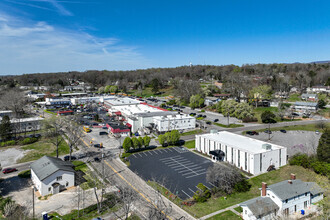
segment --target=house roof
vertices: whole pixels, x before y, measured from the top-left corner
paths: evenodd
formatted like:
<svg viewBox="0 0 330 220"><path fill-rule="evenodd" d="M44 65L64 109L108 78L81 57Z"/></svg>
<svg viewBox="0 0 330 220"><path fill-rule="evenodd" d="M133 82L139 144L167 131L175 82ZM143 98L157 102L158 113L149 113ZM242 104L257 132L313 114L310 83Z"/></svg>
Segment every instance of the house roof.
<svg viewBox="0 0 330 220"><path fill-rule="evenodd" d="M284 200L289 199L302 194L310 192L314 195L318 193L323 192L322 188L319 187L316 183L312 182L304 182L298 179L296 180L291 180L292 184L287 180L268 186L268 190L269 189L282 200Z"/></svg>
<svg viewBox="0 0 330 220"><path fill-rule="evenodd" d="M56 171L61 170L72 172L75 172L73 168L73 164L69 162L61 160L61 159L53 157L45 156L43 157L31 164L31 168L36 175L39 179L41 181L45 179L49 176L56 172Z"/></svg>
<svg viewBox="0 0 330 220"><path fill-rule="evenodd" d="M308 106L315 107L319 104L318 103L314 102L297 102L299 101L295 102L295 106Z"/></svg>
<svg viewBox="0 0 330 220"><path fill-rule="evenodd" d="M264 216L272 212L274 212L274 210L279 210L279 207L271 198L267 197L258 197L244 202L239 205L242 206L247 206L256 217L260 216Z"/></svg>
<svg viewBox="0 0 330 220"><path fill-rule="evenodd" d="M300 96L304 97L317 98L317 94L305 94L307 93L303 94Z"/></svg>

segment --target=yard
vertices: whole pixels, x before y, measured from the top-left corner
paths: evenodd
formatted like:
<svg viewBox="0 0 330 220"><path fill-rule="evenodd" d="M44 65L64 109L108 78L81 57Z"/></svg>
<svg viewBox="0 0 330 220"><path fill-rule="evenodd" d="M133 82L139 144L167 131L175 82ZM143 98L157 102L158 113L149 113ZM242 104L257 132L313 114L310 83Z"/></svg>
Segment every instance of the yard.
<svg viewBox="0 0 330 220"><path fill-rule="evenodd" d="M75 165L75 170L78 171L80 170L81 171L86 174L82 177L87 181L83 183L79 186L84 190L86 190L95 186L96 183L96 186L99 190L102 186L102 183L94 176L93 175L91 171L85 163L81 161L73 161L72 164Z"/></svg>
<svg viewBox="0 0 330 220"><path fill-rule="evenodd" d="M191 135L202 134L203 132L203 130L199 129L195 130L194 130L182 133L181 136L186 136Z"/></svg>
<svg viewBox="0 0 330 220"><path fill-rule="evenodd" d="M155 95L153 91L152 93L152 88L150 87L145 87L142 91L142 95L140 90L130 90L128 93L132 95L144 97L157 96L165 96L172 95L173 93L173 87L168 87L159 90L160 94Z"/></svg>
<svg viewBox="0 0 330 220"><path fill-rule="evenodd" d="M227 211L226 211L211 217L206 220L241 220L241 218L231 211L229 210Z"/></svg>
<svg viewBox="0 0 330 220"><path fill-rule="evenodd" d="M296 174L297 178L303 181L314 181L320 184L320 186L326 189L330 189L329 180L325 177L318 175L312 171L298 166L291 166L287 165L277 170L262 174L258 176L252 178L248 180L252 186L251 187L250 191L241 193L236 193L227 196L226 200L222 197L215 198L213 197L204 203L197 203L191 206L183 206L183 209L194 216L194 215L198 218L214 212L242 202L256 197L260 196L260 191L261 183L265 182L269 185L285 180L289 179L291 173ZM180 206L183 201L177 198L174 202ZM328 194L328 192L324 194Z"/></svg>
<svg viewBox="0 0 330 220"><path fill-rule="evenodd" d="M22 150L26 150L27 151L23 157L16 162L21 163L36 160L40 158L45 155L52 156L56 156L56 146L50 142L56 138L50 138L42 137L40 140L34 143L21 147ZM61 141L61 143L59 146L59 155L64 155L69 153L69 147L65 141Z"/></svg>
<svg viewBox="0 0 330 220"><path fill-rule="evenodd" d="M190 140L192 141L186 141L184 145L186 147L190 149L194 149L195 147L195 140Z"/></svg>
<svg viewBox="0 0 330 220"><path fill-rule="evenodd" d="M313 131L320 130L318 131L322 132L322 130L319 126L318 124L308 124L306 125L297 125L289 126L277 127L273 127L269 130L273 131L288 130L296 130L309 131ZM330 128L330 123L329 122L324 124L328 128ZM256 131L261 132L262 132L266 130L267 129L261 129Z"/></svg>

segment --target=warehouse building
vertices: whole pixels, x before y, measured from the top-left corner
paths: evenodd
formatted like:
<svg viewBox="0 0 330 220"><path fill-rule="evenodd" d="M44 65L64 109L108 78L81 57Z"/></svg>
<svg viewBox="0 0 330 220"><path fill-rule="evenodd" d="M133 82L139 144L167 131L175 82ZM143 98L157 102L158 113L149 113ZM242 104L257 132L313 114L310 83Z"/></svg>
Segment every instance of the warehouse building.
<svg viewBox="0 0 330 220"><path fill-rule="evenodd" d="M287 149L284 147L236 134L225 131L217 132L201 135L196 135L196 139L195 148L197 151L211 155L213 160L218 161L226 161L245 171L255 175L268 171L269 169L276 168L286 165L287 153Z"/></svg>

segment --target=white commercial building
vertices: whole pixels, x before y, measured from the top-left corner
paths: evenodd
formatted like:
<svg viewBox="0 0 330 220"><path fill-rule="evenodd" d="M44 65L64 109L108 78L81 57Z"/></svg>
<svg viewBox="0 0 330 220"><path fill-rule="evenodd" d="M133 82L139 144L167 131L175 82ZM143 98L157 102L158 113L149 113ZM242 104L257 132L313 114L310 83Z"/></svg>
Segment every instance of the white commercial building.
<svg viewBox="0 0 330 220"><path fill-rule="evenodd" d="M19 118L14 118L10 120L12 132L14 133L18 133L30 131L35 131L40 130L41 126L41 122L43 119L44 118L36 117L32 117L30 118L25 118L17 119Z"/></svg>
<svg viewBox="0 0 330 220"><path fill-rule="evenodd" d="M149 128L155 129L160 132L163 132L172 130L176 130L191 129L195 128L195 118L188 115L180 114L176 112L168 111L164 109L158 107L152 106L138 100L126 97L124 98L109 99L104 101L105 106L109 109L110 114L124 117L124 118L131 127L131 131L134 133L139 131L143 131Z"/></svg>
<svg viewBox="0 0 330 220"><path fill-rule="evenodd" d="M220 132L200 135L196 135L196 140L195 147L197 151L211 155L213 155L212 159L228 162L247 172L251 173L255 175L266 172L268 168L272 167L277 168L286 165L287 149L284 147L236 134L225 131Z"/></svg>
<svg viewBox="0 0 330 220"><path fill-rule="evenodd" d="M295 110L303 112L313 112L317 111L318 107L318 103L316 102L295 102L294 106L293 107Z"/></svg>
<svg viewBox="0 0 330 220"><path fill-rule="evenodd" d="M69 187L74 186L75 182L75 172L73 168L73 164L70 162L64 161L58 158L45 156L31 164L31 178L34 185L41 195L44 196L50 194L56 194Z"/></svg>

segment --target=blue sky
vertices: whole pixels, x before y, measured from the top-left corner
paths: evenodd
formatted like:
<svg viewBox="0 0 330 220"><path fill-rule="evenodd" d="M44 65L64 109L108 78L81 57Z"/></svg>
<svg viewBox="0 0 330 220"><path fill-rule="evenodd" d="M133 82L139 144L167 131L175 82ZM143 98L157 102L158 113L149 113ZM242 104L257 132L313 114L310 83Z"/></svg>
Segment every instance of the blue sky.
<svg viewBox="0 0 330 220"><path fill-rule="evenodd" d="M192 0L188 1L182 0L82 0L0 0L0 74L16 74L42 72L101 70L121 70L157 67L172 67L193 64L207 64L216 65L235 64L309 62L323 60L330 60L330 2L326 0L315 0L311 1L297 0L284 1L234 0Z"/></svg>

